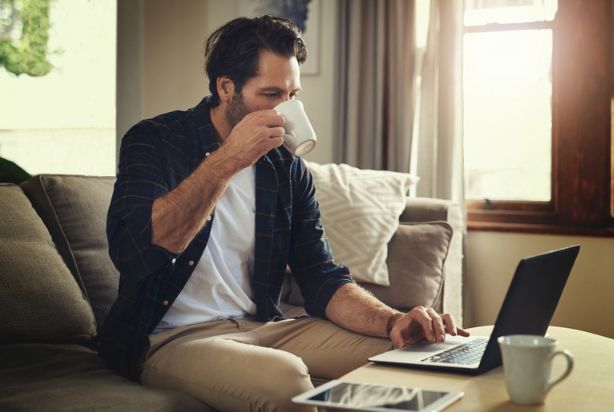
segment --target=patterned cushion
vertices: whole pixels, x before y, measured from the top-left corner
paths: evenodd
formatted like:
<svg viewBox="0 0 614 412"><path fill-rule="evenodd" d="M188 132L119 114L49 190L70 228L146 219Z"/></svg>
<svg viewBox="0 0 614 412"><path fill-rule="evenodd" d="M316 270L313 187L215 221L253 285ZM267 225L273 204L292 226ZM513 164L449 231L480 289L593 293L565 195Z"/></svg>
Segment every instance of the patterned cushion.
<svg viewBox="0 0 614 412"><path fill-rule="evenodd" d="M55 247L47 229L19 187L14 185L0 185L0 277L0 299L2 306L0 313L0 343L51 342L81 343L89 341L95 333L95 325L92 310Z"/></svg>
<svg viewBox="0 0 614 412"><path fill-rule="evenodd" d="M353 278L357 281L389 286L389 276L386 264L387 246L399 225L399 217L406 205L406 197L411 186L418 182L417 178L409 174L385 171L359 169L343 164L339 165L335 164L321 165L307 161L307 165L313 176L321 211L321 219L336 261L347 265L350 269Z"/></svg>

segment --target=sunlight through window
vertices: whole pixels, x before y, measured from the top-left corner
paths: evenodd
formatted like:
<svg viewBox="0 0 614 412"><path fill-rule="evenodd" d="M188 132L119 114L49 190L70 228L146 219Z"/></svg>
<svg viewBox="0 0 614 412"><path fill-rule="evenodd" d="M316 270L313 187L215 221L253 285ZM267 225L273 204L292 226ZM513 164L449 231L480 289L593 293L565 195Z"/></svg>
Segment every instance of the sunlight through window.
<svg viewBox="0 0 614 412"><path fill-rule="evenodd" d="M552 94L551 63L552 59L552 28L533 29L530 24L506 28L504 23L517 23L521 21L536 21L552 18L554 14L552 2L546 1L475 0L466 2L466 27L478 27L473 30L466 30L464 38L464 135L466 190L466 199L547 201L551 200ZM467 26L468 22L478 26Z"/></svg>
<svg viewBox="0 0 614 412"><path fill-rule="evenodd" d="M55 0L49 2L49 25L48 60L51 65L51 71L45 75L34 77L27 74L16 75L0 65L0 156L16 162L31 174L48 173L115 175L115 100L116 56L116 0L87 1ZM21 25L14 24L10 38L19 47ZM12 14L19 16L20 12L12 13L7 3L3 8L0 20L9 21ZM22 7L23 2L15 1L14 7Z"/></svg>

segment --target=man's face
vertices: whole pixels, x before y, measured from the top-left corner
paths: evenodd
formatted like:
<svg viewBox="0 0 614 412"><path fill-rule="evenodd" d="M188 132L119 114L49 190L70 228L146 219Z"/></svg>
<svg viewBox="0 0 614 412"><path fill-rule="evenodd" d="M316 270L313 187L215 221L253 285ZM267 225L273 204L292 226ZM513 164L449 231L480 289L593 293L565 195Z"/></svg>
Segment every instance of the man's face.
<svg viewBox="0 0 614 412"><path fill-rule="evenodd" d="M269 51L261 51L259 58L259 69L257 75L246 82L239 93L235 92L231 98L225 110L226 118L231 128L235 126L245 115L253 111L271 109L284 101L294 98L301 89L299 64L295 57L285 57L277 55Z"/></svg>

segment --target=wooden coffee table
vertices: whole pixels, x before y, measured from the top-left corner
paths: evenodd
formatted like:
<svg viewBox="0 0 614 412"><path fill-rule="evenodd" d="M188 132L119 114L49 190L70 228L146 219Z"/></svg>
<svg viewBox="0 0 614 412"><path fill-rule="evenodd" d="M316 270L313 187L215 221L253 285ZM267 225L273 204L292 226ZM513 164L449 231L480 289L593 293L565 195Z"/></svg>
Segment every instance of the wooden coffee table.
<svg viewBox="0 0 614 412"><path fill-rule="evenodd" d="M464 397L449 407L446 411L519 411L523 410L592 412L597 411L614 411L614 340L582 331L558 327L550 327L547 334L558 341L560 349L568 349L573 353L575 360L574 369L569 377L550 391L544 404L532 406L516 405L510 401L505 386L503 371L501 367L481 375L471 376L427 371L370 363L343 376L341 380L351 382L399 385L435 390L464 392ZM489 335L492 327L486 326L468 329L473 335ZM554 362L553 376L558 376L566 363L557 358Z"/></svg>

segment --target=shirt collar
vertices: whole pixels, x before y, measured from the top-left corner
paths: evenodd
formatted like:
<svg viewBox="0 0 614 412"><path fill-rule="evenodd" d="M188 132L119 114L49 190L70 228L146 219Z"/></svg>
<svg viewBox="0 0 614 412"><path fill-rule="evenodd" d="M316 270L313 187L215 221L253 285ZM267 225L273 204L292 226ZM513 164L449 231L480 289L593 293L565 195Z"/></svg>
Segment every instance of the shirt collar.
<svg viewBox="0 0 614 412"><path fill-rule="evenodd" d="M202 149L206 152L214 151L219 148L219 144L216 138L210 116L211 102L211 96L205 96L195 107L191 109L194 115L195 120Z"/></svg>

